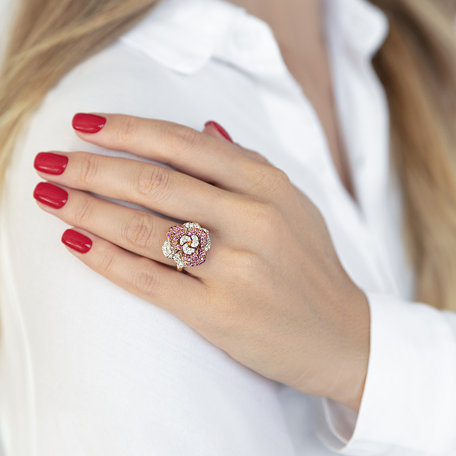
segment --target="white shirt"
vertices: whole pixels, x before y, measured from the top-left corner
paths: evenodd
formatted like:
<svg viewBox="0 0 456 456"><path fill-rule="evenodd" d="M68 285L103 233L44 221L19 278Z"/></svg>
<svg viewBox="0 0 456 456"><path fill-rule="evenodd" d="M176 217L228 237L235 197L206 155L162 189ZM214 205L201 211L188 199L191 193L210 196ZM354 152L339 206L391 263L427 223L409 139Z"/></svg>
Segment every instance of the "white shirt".
<svg viewBox="0 0 456 456"><path fill-rule="evenodd" d="M371 57L382 43L388 30L386 16L364 0L325 0L328 43L339 118L359 201L356 205L339 181L318 117L283 61L275 37L266 23L224 0L166 0L142 22L102 52L75 68L50 91L18 142L8 173L0 215L1 268L0 425L6 456L152 455L163 456L321 456L334 454L359 455L448 455L456 453L456 314L413 301L413 275L406 261L400 230L401 203L397 184L389 170L388 147L389 121L385 94L371 66ZM215 119L226 128L235 141L262 154L288 174L293 182L318 206L324 216L340 259L350 276L367 294L371 315L371 348L366 382L359 414L327 398L308 395L265 378L240 364L208 342L175 316L121 289L68 254L59 238L68 225L38 208L31 194L40 180L32 166L36 153L51 150L82 150L137 159L142 158L85 144L72 132L71 119L75 111L119 112L170 120L202 130L205 120Z"/></svg>

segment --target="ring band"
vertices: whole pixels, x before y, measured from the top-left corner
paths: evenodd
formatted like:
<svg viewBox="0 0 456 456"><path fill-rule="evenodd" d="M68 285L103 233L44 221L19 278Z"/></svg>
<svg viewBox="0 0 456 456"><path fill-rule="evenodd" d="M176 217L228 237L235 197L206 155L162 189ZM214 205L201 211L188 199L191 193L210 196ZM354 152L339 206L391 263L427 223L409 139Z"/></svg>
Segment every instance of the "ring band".
<svg viewBox="0 0 456 456"><path fill-rule="evenodd" d="M174 260L178 271L182 271L183 267L194 266L198 266L206 261L207 253L211 246L211 242L209 232L206 228L202 228L197 222L187 222L181 225L177 225L170 227L167 233L167 238L164 242L162 248L164 256Z"/></svg>

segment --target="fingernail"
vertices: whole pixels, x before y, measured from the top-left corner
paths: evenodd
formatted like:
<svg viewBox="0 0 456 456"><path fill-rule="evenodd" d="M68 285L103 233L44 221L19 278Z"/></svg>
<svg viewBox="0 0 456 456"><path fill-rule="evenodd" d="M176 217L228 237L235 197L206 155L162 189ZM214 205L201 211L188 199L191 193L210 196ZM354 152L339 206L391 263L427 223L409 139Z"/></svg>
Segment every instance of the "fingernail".
<svg viewBox="0 0 456 456"><path fill-rule="evenodd" d="M87 253L90 249L92 245L92 240L86 236L72 229L67 229L63 234L61 240L64 244L80 253Z"/></svg>
<svg viewBox="0 0 456 456"><path fill-rule="evenodd" d="M45 182L39 182L35 188L33 194L34 198L46 205L56 209L60 208L64 206L68 199L68 193L64 190L52 184Z"/></svg>
<svg viewBox="0 0 456 456"><path fill-rule="evenodd" d="M34 166L36 170L46 173L56 175L62 174L66 167L68 162L68 157L66 156L53 153L41 152L36 155L34 162Z"/></svg>
<svg viewBox="0 0 456 456"><path fill-rule="evenodd" d="M95 133L101 130L104 126L106 122L106 118L98 115L83 113L78 113L73 116L72 125L75 130L85 133Z"/></svg>
<svg viewBox="0 0 456 456"><path fill-rule="evenodd" d="M217 129L219 133L232 143L233 143L233 141L229 134L227 132L221 125L214 121L208 121L205 123L205 127L211 125Z"/></svg>

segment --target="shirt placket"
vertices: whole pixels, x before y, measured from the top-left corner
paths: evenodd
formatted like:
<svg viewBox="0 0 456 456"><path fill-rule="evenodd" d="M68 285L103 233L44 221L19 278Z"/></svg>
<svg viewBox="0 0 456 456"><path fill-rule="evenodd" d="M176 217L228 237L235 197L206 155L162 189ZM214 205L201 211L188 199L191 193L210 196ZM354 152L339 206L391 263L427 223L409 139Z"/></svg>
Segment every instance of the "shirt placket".
<svg viewBox="0 0 456 456"><path fill-rule="evenodd" d="M298 165L285 169L294 184L304 192L317 206L325 218L340 258L347 271L360 286L376 289L386 289L385 279L373 252L372 239L365 224L364 215L341 183L331 157L324 133L316 113L297 82L286 67L273 34L268 25L255 20L254 28L246 35L250 37L239 50L239 64L247 68L255 79L257 94L269 120L268 129L274 133L279 149L274 155L276 167L287 162L287 156L291 156ZM360 260L365 267L359 268Z"/></svg>
<svg viewBox="0 0 456 456"><path fill-rule="evenodd" d="M394 186L389 154L389 115L386 97L384 91L372 65L371 59L383 38L385 23L371 11L367 17L365 12L355 8L344 8L336 0L326 0L326 28L337 111L344 145L347 153L359 204L366 230L370 234L372 246L378 266L384 278L385 287L381 290L397 294L409 294L407 283L409 279L399 284L394 264L402 269L406 266L398 262L400 256L396 250L402 246L393 246L390 242L398 236L394 231L398 222L394 211L400 197L398 190Z"/></svg>

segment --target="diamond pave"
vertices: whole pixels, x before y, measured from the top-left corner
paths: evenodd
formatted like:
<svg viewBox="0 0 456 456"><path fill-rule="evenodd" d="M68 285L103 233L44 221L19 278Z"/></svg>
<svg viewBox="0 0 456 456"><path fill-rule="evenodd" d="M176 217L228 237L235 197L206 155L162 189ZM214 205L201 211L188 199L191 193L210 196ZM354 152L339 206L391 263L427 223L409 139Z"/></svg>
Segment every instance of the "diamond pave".
<svg viewBox="0 0 456 456"><path fill-rule="evenodd" d="M202 228L197 222L187 222L183 224L171 227L168 231L166 239L162 246L162 250L165 257L172 258L175 262L179 271L186 266L196 266L205 262L208 250L211 248L211 242L209 232L206 228Z"/></svg>
<svg viewBox="0 0 456 456"><path fill-rule="evenodd" d="M168 258L172 258L175 253L175 249L174 248L171 244L169 240L167 239L164 243L162 247L162 249L164 256Z"/></svg>

